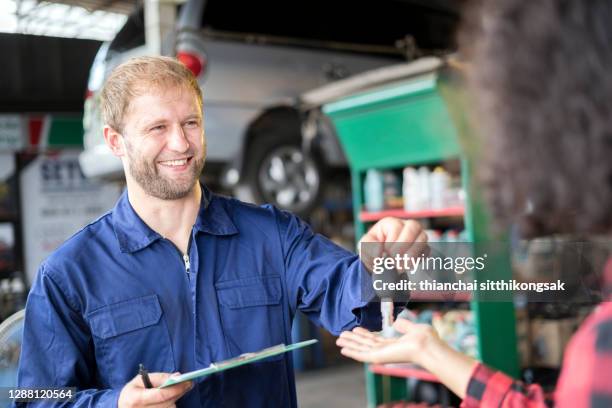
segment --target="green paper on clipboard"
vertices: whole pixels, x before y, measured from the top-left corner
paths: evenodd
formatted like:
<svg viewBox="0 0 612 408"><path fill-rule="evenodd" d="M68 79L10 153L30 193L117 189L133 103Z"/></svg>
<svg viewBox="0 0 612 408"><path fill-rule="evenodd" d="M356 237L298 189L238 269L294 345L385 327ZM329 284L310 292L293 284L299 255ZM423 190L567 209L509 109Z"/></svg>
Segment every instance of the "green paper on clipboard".
<svg viewBox="0 0 612 408"><path fill-rule="evenodd" d="M185 381L189 381L194 379L247 364L280 354L315 344L318 340L313 339L288 345L281 344L255 352L247 353L241 355L224 361L213 363L207 368L202 369L178 375L170 378L158 388L165 388Z"/></svg>

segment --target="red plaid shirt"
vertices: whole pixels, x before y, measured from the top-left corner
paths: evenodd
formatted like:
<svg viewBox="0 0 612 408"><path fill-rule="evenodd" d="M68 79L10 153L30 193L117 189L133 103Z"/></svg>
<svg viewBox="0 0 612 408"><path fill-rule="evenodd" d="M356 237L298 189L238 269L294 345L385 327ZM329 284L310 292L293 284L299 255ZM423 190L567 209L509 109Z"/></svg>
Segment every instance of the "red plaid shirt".
<svg viewBox="0 0 612 408"><path fill-rule="evenodd" d="M608 296L609 300L600 304L581 326L567 346L561 373L553 398L547 396L539 385L526 385L500 372L495 371L481 364L476 367L467 388L466 396L461 406L465 408L478 407L526 407L530 408L551 406L579 408L583 407L604 408L612 408L612 299ZM607 285L604 289L608 295L612 294L612 260L606 264L604 276Z"/></svg>

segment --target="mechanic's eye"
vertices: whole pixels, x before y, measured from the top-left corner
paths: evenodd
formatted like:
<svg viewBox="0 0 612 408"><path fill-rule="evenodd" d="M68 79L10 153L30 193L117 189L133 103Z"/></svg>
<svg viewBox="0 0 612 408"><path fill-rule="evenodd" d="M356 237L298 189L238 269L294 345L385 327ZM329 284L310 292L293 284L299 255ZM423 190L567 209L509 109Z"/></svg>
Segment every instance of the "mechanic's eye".
<svg viewBox="0 0 612 408"><path fill-rule="evenodd" d="M192 128L199 126L199 122L196 120L190 120L185 123L185 126Z"/></svg>
<svg viewBox="0 0 612 408"><path fill-rule="evenodd" d="M165 129L165 125L158 125L153 127L149 130L152 131L156 132L163 131Z"/></svg>

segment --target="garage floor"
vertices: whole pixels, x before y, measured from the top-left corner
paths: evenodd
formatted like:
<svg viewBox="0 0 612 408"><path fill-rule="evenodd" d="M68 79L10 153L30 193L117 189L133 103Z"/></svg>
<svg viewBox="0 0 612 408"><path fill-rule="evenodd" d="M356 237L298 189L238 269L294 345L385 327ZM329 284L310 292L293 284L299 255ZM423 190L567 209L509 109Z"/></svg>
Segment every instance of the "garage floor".
<svg viewBox="0 0 612 408"><path fill-rule="evenodd" d="M357 408L366 406L366 400L364 384L364 372L363 365L359 364L347 364L336 367L314 370L296 374L296 378L298 405L301 408Z"/></svg>

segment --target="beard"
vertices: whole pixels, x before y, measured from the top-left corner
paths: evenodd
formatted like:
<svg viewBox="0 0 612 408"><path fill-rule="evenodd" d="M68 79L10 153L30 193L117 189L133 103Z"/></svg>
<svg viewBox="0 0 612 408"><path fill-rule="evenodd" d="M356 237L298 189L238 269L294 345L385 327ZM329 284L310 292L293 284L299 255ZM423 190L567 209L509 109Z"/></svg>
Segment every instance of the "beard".
<svg viewBox="0 0 612 408"><path fill-rule="evenodd" d="M179 180L166 178L158 172L155 162L148 162L141 157L137 156L132 148L127 148L127 154L129 159L128 170L132 177L148 195L164 200L174 200L183 198L189 194L198 180L203 169L205 159L203 154L200 158L192 155L190 170L186 177Z"/></svg>

